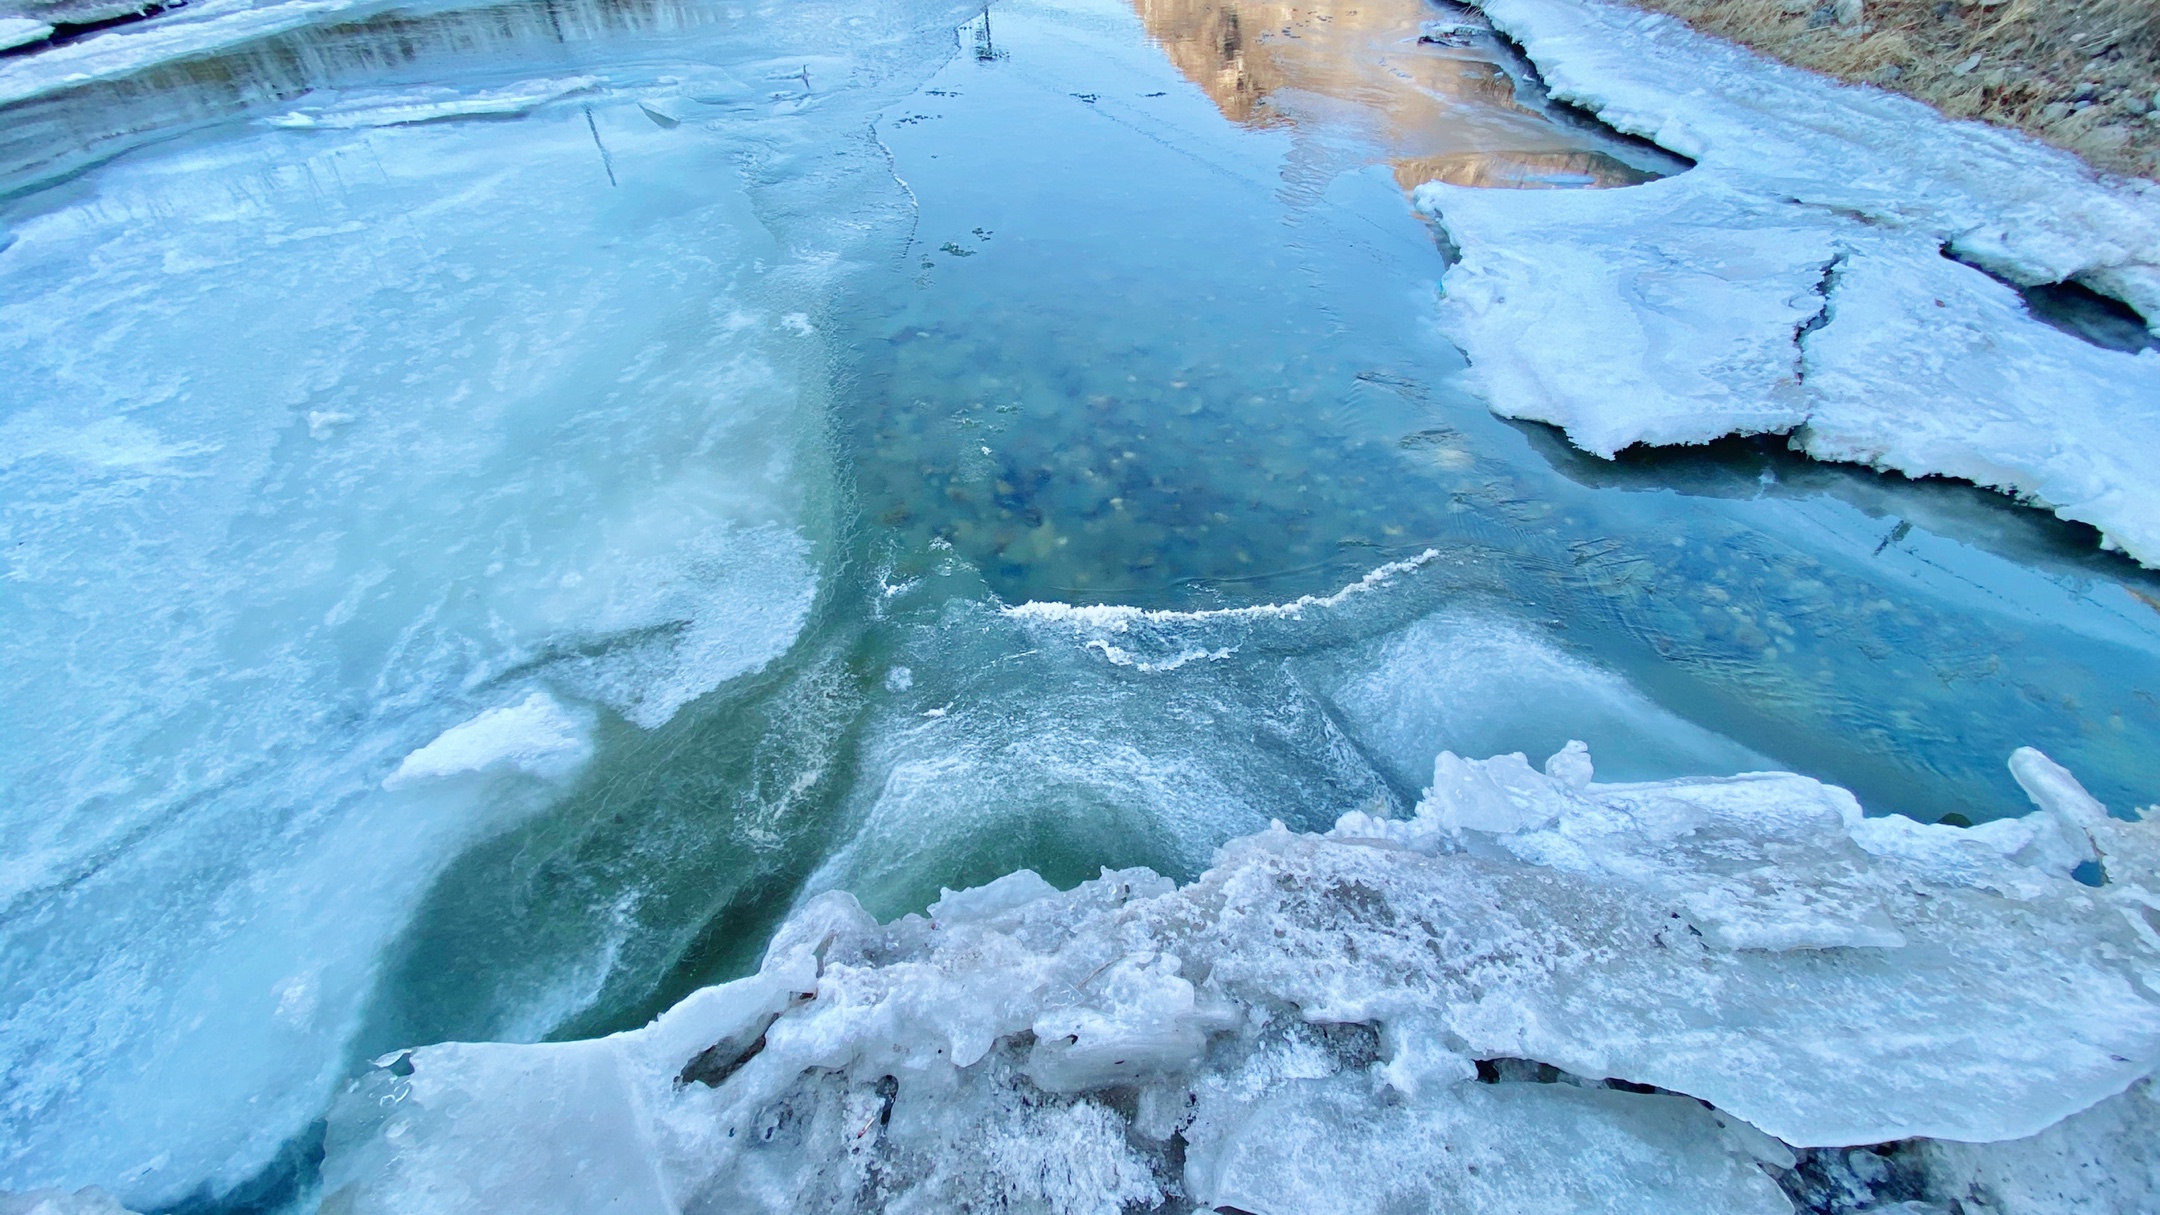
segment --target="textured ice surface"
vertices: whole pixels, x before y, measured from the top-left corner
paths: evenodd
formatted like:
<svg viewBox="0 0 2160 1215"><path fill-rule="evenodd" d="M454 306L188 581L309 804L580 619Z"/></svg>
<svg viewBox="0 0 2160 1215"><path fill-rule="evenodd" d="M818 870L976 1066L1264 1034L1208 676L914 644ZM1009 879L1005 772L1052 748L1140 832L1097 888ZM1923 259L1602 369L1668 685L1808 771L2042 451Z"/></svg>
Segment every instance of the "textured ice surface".
<svg viewBox="0 0 2160 1215"><path fill-rule="evenodd" d="M1795 70L1692 32L1675 20L1591 0L1494 0L1485 10L1537 63L1555 95L1700 162L1691 172L1619 191L1494 192L1429 182L1415 193L1462 253L1446 277L1445 324L1470 357L1473 376L1499 414L1558 424L1578 446L1606 457L1631 444L1701 443L1728 433L1794 432L1795 445L1818 457L1962 478L2029 499L2088 524L2147 565L2160 559L2160 352L2104 351L2033 318L2012 290L1949 253L2023 285L2080 279L2160 318L2160 198L2149 183L2098 179L2070 156L2001 129L1946 120L1918 102Z"/></svg>
<svg viewBox="0 0 2160 1215"><path fill-rule="evenodd" d="M2074 1213L2151 1211L2160 1201L2160 1100L2149 1078L2122 1093L2025 1140L1985 1145L1932 1141L1915 1145L1931 1200L1959 1202L1966 1211L1994 1215L2067 1215Z"/></svg>
<svg viewBox="0 0 2160 1215"><path fill-rule="evenodd" d="M1169 1197L1260 1212L1591 1209L1785 1211L1787 1202L1762 1166L1793 1167L1793 1145L1867 1144L1919 1136L1980 1142L2028 1137L2120 1094L2160 1062L2159 938L2151 927L2154 827L2109 819L2067 773L2031 751L2014 762L2038 804L2026 834L2056 833L2064 848L2031 852L1917 824L1882 848L1846 792L1789 774L1598 785L1586 749L1573 743L1535 771L1518 754L1471 762L1444 752L1414 817L1384 820L1353 812L1323 836L1274 828L1227 844L1213 868L1183 889L1143 869L1109 872L1062 894L1029 872L1011 875L880 927L842 892L810 899L778 933L757 975L696 993L647 1028L595 1041L542 1045L446 1044L385 1057L333 1113L325 1194L344 1211L941 1209L962 1197L997 1193L1011 1209L1101 1213ZM2143 1089L2015 1149L2052 1160L2113 1151ZM2081 848L2098 853L2110 876L2097 890L2071 881L2065 866ZM1633 1083L1526 1083L1540 1065Z"/></svg>
<svg viewBox="0 0 2160 1215"><path fill-rule="evenodd" d="M140 1209L218 1193L255 1174L321 1114L390 950L435 877L465 849L554 805L604 739L663 725L691 702L783 655L809 620L830 527L817 381L799 370L819 349L795 294L844 270L845 250L896 215L868 202L827 229L760 218L742 174L746 155L882 161L859 133L879 82L925 71L950 45L951 12L902 10L873 23L802 6L741 16L614 73L635 95L599 92L564 64L519 86L495 72L471 94L356 84L285 108L323 119L302 130L244 124L98 169L58 191L11 200L0 269L0 673L0 957L0 1187L100 1184ZM800 44L815 44L827 91L816 104L738 113L729 100ZM104 36L7 62L7 80L60 68ZM687 90L738 121L659 124L638 104L697 113ZM365 82L366 46L314 65ZM415 34L397 49L407 57L438 53Z"/></svg>

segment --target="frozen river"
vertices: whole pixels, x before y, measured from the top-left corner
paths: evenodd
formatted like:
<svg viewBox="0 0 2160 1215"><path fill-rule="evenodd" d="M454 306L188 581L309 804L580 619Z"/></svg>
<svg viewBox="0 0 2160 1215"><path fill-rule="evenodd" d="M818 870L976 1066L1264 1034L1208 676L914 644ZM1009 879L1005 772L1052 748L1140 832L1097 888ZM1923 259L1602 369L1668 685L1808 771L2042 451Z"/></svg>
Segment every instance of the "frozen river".
<svg viewBox="0 0 2160 1215"><path fill-rule="evenodd" d="M313 1202L332 1093L373 1056L423 1042L581 1038L640 1025L700 986L747 972L790 907L837 888L887 918L1024 867L1064 889L1111 865L1193 878L1233 836L1411 812L1442 749L1476 757L1589 742L1605 780L1789 770L1849 788L1871 812L1976 824L2029 809L2003 759L2035 745L2120 809L2160 789L2160 578L2097 546L2098 533L1969 486L1808 461L1769 438L1595 458L1548 427L1493 417L1433 316L1454 251L1406 197L1416 185L1611 190L1689 171L1689 162L1553 103L1510 46L1417 0L1295 7L1252 0L1021 0L993 7L554 0L544 4L230 8L0 58L0 1013L0 1189L99 1183L138 1209L266 1210Z"/></svg>

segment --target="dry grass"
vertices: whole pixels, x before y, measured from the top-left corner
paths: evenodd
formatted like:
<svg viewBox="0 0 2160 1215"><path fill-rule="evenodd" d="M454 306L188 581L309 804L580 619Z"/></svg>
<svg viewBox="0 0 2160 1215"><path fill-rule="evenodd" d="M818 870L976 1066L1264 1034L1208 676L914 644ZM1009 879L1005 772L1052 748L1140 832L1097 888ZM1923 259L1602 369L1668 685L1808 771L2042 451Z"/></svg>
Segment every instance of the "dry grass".
<svg viewBox="0 0 2160 1215"><path fill-rule="evenodd" d="M2160 173L2160 0L1633 0L1643 6L1671 13L1702 29L1804 67L1892 89L1928 102L1955 117L1975 118L2020 129L2079 154L2102 169L2150 177Z"/></svg>

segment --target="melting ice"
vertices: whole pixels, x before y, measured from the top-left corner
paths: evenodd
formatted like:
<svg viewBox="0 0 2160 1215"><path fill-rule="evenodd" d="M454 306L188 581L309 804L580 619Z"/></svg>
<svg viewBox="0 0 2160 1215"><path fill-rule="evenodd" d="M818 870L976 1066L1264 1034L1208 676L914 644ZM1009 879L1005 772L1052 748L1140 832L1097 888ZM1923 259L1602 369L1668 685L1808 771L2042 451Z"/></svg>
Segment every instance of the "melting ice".
<svg viewBox="0 0 2160 1215"><path fill-rule="evenodd" d="M1758 444L1606 462L1493 416L1435 321L1449 322L1489 391L1496 359L1459 323L1498 256L1470 219L1642 208L1716 171L1551 102L1531 63L1469 14L1419 5L653 3L194 5L115 29L0 57L0 789L0 1189L101 1187L134 1209L422 1209L944 1206L964 1195L1065 1212L1188 1201L1263 1213L1602 1201L1630 1208L1776 1210L1816 1186L1922 1202L2084 1183L2127 1210L2150 1129L2154 926L2146 834L2095 809L2152 797L2160 584L2080 531L1973 490L1813 465ZM1343 1158L1414 1161L1383 1176L1330 1169Z"/></svg>

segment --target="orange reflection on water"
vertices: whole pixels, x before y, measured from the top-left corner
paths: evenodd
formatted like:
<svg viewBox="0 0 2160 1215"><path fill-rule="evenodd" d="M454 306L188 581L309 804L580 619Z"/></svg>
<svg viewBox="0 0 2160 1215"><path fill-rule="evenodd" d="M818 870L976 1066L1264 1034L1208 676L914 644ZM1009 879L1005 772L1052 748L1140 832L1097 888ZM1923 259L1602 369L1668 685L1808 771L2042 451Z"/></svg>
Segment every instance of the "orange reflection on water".
<svg viewBox="0 0 2160 1215"><path fill-rule="evenodd" d="M1146 28L1182 75L1206 92L1226 117L1245 126L1289 127L1307 134L1352 133L1368 145L1360 159L1387 161L1405 190L1432 179L1460 185L1520 188L1601 187L1638 184L1659 174L1618 160L1591 131L1556 124L1519 100L1516 82L1488 51L1489 35L1459 46L1420 42L1422 23L1450 21L1426 0L1358 0L1353 4L1267 0L1131 0Z"/></svg>

